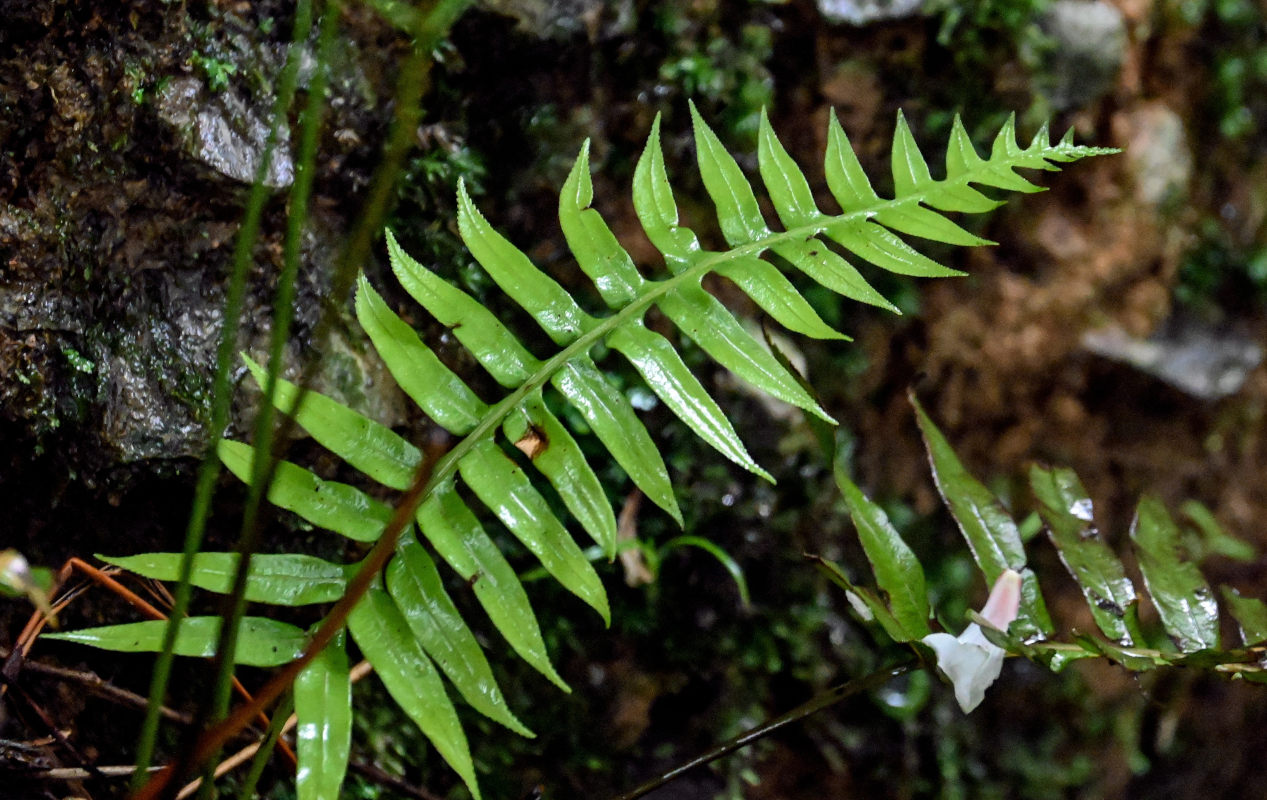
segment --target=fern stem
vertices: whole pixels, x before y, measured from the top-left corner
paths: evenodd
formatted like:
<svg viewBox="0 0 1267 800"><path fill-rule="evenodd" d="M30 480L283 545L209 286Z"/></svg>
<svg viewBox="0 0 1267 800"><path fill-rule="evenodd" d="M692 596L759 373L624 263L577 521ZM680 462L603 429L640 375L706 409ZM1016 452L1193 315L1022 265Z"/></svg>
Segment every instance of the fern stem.
<svg viewBox="0 0 1267 800"><path fill-rule="evenodd" d="M185 617L192 597L193 556L200 551L205 534L212 496L220 471L220 461L216 454L218 443L228 422L231 394L230 376L236 357L236 346L252 250L257 238L268 193L265 181L275 149L280 120L284 118L295 92L300 59L297 46L308 39L311 29L311 0L300 0L296 10L292 42L279 84L277 97L263 153L235 245L232 274L229 279L213 384L210 418L208 422L209 443L200 467L187 526L179 577L169 623L152 674L148 706L138 739L133 789L139 789L146 779L156 743L160 718L174 659L174 646L180 621Z"/></svg>
<svg viewBox="0 0 1267 800"><path fill-rule="evenodd" d="M893 679L910 672L920 666L913 659L879 670L828 689L788 712L725 742L643 784L631 791L619 796L615 800L635 800L673 781L692 769L706 765L751 744L785 727L808 717L859 693L876 689Z"/></svg>

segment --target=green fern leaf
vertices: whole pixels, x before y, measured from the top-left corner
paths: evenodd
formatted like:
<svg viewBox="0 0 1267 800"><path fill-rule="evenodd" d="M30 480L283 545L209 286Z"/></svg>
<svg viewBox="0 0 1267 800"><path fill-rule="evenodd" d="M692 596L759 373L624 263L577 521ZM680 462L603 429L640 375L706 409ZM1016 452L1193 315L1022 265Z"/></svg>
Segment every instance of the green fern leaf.
<svg viewBox="0 0 1267 800"><path fill-rule="evenodd" d="M252 557L247 579L245 599L250 602L290 606L335 602L343 595L348 577L348 568L313 556L298 554L257 554ZM230 594L240 556L236 553L208 553L195 554L190 582L199 588L222 594ZM183 553L151 553L128 557L97 556L100 560L154 580L178 581Z"/></svg>
<svg viewBox="0 0 1267 800"><path fill-rule="evenodd" d="M455 710L431 661L413 635L408 623L386 593L380 589L371 589L348 617L348 627L357 645L395 701L432 743L445 760L459 775L477 800L480 795L467 740Z"/></svg>
<svg viewBox="0 0 1267 800"><path fill-rule="evenodd" d="M1243 597L1234 589L1224 586L1221 590L1229 611L1238 624L1243 642L1247 647L1267 641L1267 604L1256 598Z"/></svg>
<svg viewBox="0 0 1267 800"><path fill-rule="evenodd" d="M466 700L484 715L527 737L534 736L509 710L481 648L446 591L433 561L416 539L411 536L403 538L397 548L397 556L389 565L386 572L386 587L416 638Z"/></svg>
<svg viewBox="0 0 1267 800"><path fill-rule="evenodd" d="M303 630L283 622L259 617L244 617L240 626L234 663L248 666L275 667L296 660L303 652L308 639ZM155 653L162 649L166 620L147 621L89 628L71 632L43 634L44 638L74 642L116 652ZM210 657L215 656L222 620L218 617L188 617L180 621L173 651L179 656Z"/></svg>
<svg viewBox="0 0 1267 800"><path fill-rule="evenodd" d="M1217 604L1209 587L1196 564L1182 558L1180 531L1164 505L1154 497L1146 496L1140 502L1131 526L1130 535L1137 554L1141 573L1164 626L1181 651L1187 653L1205 649L1216 649L1219 645L1219 624Z"/></svg>
<svg viewBox="0 0 1267 800"><path fill-rule="evenodd" d="M294 686L294 702L297 719L296 736L296 751L298 766L296 773L296 789L298 800L337 800L348 765L353 721L351 684L345 642L346 634L341 632L296 678Z"/></svg>

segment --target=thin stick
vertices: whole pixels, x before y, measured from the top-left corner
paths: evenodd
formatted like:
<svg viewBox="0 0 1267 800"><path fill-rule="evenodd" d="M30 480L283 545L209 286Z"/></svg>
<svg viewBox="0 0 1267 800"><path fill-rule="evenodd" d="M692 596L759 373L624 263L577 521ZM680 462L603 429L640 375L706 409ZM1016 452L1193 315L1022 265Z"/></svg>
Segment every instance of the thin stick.
<svg viewBox="0 0 1267 800"><path fill-rule="evenodd" d="M54 768L46 770L21 774L22 778L30 780L67 781L83 780L98 776L111 777L127 777L136 773L138 768L134 765L119 765L117 766L99 766L94 768L97 775L84 768L72 767ZM151 767L148 771L157 772L162 767Z"/></svg>
<svg viewBox="0 0 1267 800"><path fill-rule="evenodd" d="M912 661L879 670L863 677L846 682L821 693L800 706L768 722L717 746L625 794L619 796L616 800L635 800L674 780L692 769L705 765L732 753L767 736L784 727L807 717L858 693L878 688L892 679L916 669L917 664Z"/></svg>

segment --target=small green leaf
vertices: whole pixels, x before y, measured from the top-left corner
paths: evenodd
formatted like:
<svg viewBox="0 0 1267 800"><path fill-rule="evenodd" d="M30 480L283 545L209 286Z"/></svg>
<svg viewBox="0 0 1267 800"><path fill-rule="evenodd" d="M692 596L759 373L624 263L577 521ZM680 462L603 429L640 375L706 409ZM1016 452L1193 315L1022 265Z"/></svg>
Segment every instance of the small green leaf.
<svg viewBox="0 0 1267 800"><path fill-rule="evenodd" d="M513 333L475 299L425 268L402 250L391 232L387 231L387 244L393 270L405 290L439 322L447 327L501 386L517 387L541 367L541 363L526 350Z"/></svg>
<svg viewBox="0 0 1267 800"><path fill-rule="evenodd" d="M772 249L779 256L786 259L802 272L825 287L848 298L879 307L900 315L901 311L871 286L853 266L817 238L802 242L791 242L775 245Z"/></svg>
<svg viewBox="0 0 1267 800"><path fill-rule="evenodd" d="M421 531L443 559L465 579L490 619L516 652L550 681L566 692L571 691L554 669L549 659L536 617L518 577L498 548L457 493L451 479L435 486L429 498L420 506L417 517Z"/></svg>
<svg viewBox="0 0 1267 800"><path fill-rule="evenodd" d="M1256 598L1243 597L1236 589L1222 585L1221 590L1229 611L1238 624L1243 642L1247 646L1258 644L1267 640L1267 604Z"/></svg>
<svg viewBox="0 0 1267 800"><path fill-rule="evenodd" d="M610 610L601 581L579 547L550 509L545 499L533 486L521 468L492 442L487 440L476 444L458 464L464 482L562 585L592 607L610 624Z"/></svg>
<svg viewBox="0 0 1267 800"><path fill-rule="evenodd" d="M772 129L765 108L761 112L758 145L758 163L761 176L779 217L785 228L790 228L808 224L822 217L804 173L790 156Z"/></svg>
<svg viewBox="0 0 1267 800"><path fill-rule="evenodd" d="M244 617L240 626L234 663L250 666L273 667L293 661L302 655L307 642L306 633L295 626L266 618ZM75 642L115 652L158 652L162 649L165 628L169 623L163 619L98 627L63 633L43 634L43 638ZM176 656L211 657L215 655L221 623L221 617L190 617L181 621L173 648Z"/></svg>
<svg viewBox="0 0 1267 800"><path fill-rule="evenodd" d="M731 247L748 243L769 233L751 186L738 165L700 115L692 101L690 107L699 167L705 187L716 207L718 220L723 234Z"/></svg>
<svg viewBox="0 0 1267 800"><path fill-rule="evenodd" d="M1034 465L1030 472L1030 483L1040 504L1039 511L1048 528L1050 537L1062 561L1079 585L1097 624L1104 634L1119 644L1130 646L1139 636L1128 627L1129 610L1137 601L1133 585L1126 576L1123 566L1102 538L1093 520L1092 502L1074 472L1069 469L1045 469Z"/></svg>
<svg viewBox="0 0 1267 800"><path fill-rule="evenodd" d="M717 273L733 281L763 310L785 328L812 338L832 340L844 340L848 338L825 323L792 284L773 264L755 257L733 259L730 263L717 269Z"/></svg>
<svg viewBox="0 0 1267 800"><path fill-rule="evenodd" d="M609 557L614 558L616 551L617 524L609 501L597 476L586 460L578 444L567 428L548 410L538 390L526 397L518 412L507 416L503 429L508 439L528 456L538 471L545 475L571 513Z"/></svg>
<svg viewBox="0 0 1267 800"><path fill-rule="evenodd" d="M278 605L295 606L336 601L343 595L347 581L347 567L312 556L299 554L255 554L252 558L246 586L246 601ZM204 553L194 555L190 582L199 588L222 594L231 593L240 556L236 553ZM97 556L103 561L151 579L176 582L180 577L181 553L149 553L128 557Z"/></svg>
<svg viewBox="0 0 1267 800"><path fill-rule="evenodd" d="M314 525L362 542L376 541L391 518L391 509L358 489L338 482L323 480L308 470L286 461L280 461L277 465L267 499L274 504L297 514ZM250 482L255 450L246 444L229 440L221 440L218 446L219 457L226 467L243 482Z"/></svg>
<svg viewBox="0 0 1267 800"><path fill-rule="evenodd" d="M660 126L661 116L657 114L642 154L636 166L633 181L633 202L636 213L649 239L670 263L670 268L686 264L699 249L699 243L694 233L678 225L679 217L671 186L668 179L660 143Z"/></svg>
<svg viewBox="0 0 1267 800"><path fill-rule="evenodd" d="M1167 631L1184 653L1205 649L1217 649L1219 645L1217 604L1208 585L1195 564L1186 560L1181 553L1181 534L1169 513L1158 499L1147 495L1140 500L1130 533L1145 583Z"/></svg>
<svg viewBox="0 0 1267 800"><path fill-rule="evenodd" d="M846 213L860 211L873 206L879 206L882 202L874 190L835 114L834 108L830 114L827 146L824 168L828 187L842 209Z"/></svg>
<svg viewBox="0 0 1267 800"><path fill-rule="evenodd" d="M516 732L528 737L533 735L510 711L479 644L446 591L433 561L414 537L410 536L399 541L396 558L387 567L386 581L389 592L417 640L467 701L482 714Z"/></svg>
<svg viewBox="0 0 1267 800"><path fill-rule="evenodd" d="M438 673L410 630L409 625L386 593L380 589L370 589L348 617L349 629L356 643L398 705L415 723L449 765L458 773L476 800L481 797L467 741L453 704L447 695Z"/></svg>
<svg viewBox="0 0 1267 800"><path fill-rule="evenodd" d="M488 411L488 406L422 342L415 331L390 309L362 274L359 278L355 303L357 318L396 382L432 420L453 434L463 435L475 428Z"/></svg>
<svg viewBox="0 0 1267 800"><path fill-rule="evenodd" d="M578 358L569 362L551 378L552 383L581 415L624 471L649 499L670 514L680 526L683 521L663 459L645 427L637 417L628 401L606 378L588 358Z"/></svg>
<svg viewBox="0 0 1267 800"><path fill-rule="evenodd" d="M322 652L299 673L294 684L295 712L298 720L296 730L296 752L298 763L296 774L296 789L298 800L338 800L349 759L353 718L351 687L345 643L345 634L341 632Z"/></svg>
<svg viewBox="0 0 1267 800"><path fill-rule="evenodd" d="M993 586L1002 572L1010 568L1022 575L1020 616L1009 626L1009 632L1024 641L1045 637L1054 631L1034 573L1026 567L1026 558L1016 524L994 495L965 469L950 445L928 416L913 393L908 394L926 445L935 482L944 501L961 530L988 585Z"/></svg>
<svg viewBox="0 0 1267 800"><path fill-rule="evenodd" d="M885 228L864 219L847 217L840 221L829 224L825 229L826 235L844 247L876 266L894 273L916 277L946 277L963 276L963 272L947 268L921 254Z"/></svg>
<svg viewBox="0 0 1267 800"><path fill-rule="evenodd" d="M883 509L869 500L849 478L843 465L838 461L835 467L835 480L843 495L876 579L877 586L888 597L889 607L903 634L897 641L909 641L921 639L931 632L928 622L930 611L923 569L918 559L893 527Z"/></svg>
<svg viewBox="0 0 1267 800"><path fill-rule="evenodd" d="M733 462L772 482L773 478L753 461L725 415L682 361L675 349L661 336L648 330L639 323L617 329L607 339L608 344L627 358L651 388L681 420L699 436Z"/></svg>
<svg viewBox="0 0 1267 800"><path fill-rule="evenodd" d="M463 183L458 184L458 221L460 234L473 256L507 295L528 312L556 344L564 345L576 339L592 322L563 288L537 268L526 255L493 229L476 208L467 193Z"/></svg>
<svg viewBox="0 0 1267 800"><path fill-rule="evenodd" d="M306 391L302 403L296 411L295 404L299 396L299 388L289 381L278 378L275 404L278 409L290 415L321 444L373 479L391 488L403 490L410 486L421 459L418 449L385 426L318 392ZM266 376L265 369L245 355L244 360L259 385L264 386Z"/></svg>
<svg viewBox="0 0 1267 800"><path fill-rule="evenodd" d="M787 370L735 320L734 316L712 295L699 286L688 286L666 294L657 305L687 336L696 342L709 356L744 380L768 393L773 397L808 411L828 421L835 422Z"/></svg>
<svg viewBox="0 0 1267 800"><path fill-rule="evenodd" d="M620 244L599 213L591 207L593 192L588 160L590 143L587 139L560 193L559 212L560 222L569 247L581 268L594 283L605 303L612 308L623 307L637 298L646 282L639 273L630 256Z"/></svg>
<svg viewBox="0 0 1267 800"><path fill-rule="evenodd" d="M933 183L928 166L905 120L904 115L900 109L897 114L896 130L891 150L891 166L896 196L900 198L917 193Z"/></svg>
<svg viewBox="0 0 1267 800"><path fill-rule="evenodd" d="M971 234L955 223L938 213L912 202L900 205L894 205L877 213L875 219L882 224L896 231L934 241L961 246L974 246L994 244L990 241Z"/></svg>

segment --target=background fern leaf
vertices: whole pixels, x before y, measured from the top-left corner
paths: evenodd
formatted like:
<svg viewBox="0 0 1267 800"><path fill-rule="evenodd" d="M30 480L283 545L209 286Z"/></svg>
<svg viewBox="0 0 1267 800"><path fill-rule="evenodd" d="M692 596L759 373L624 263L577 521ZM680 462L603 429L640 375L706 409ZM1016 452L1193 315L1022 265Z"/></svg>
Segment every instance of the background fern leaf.
<svg viewBox="0 0 1267 800"><path fill-rule="evenodd" d="M1130 533L1138 558L1140 571L1166 630L1183 652L1219 648L1219 625L1217 604L1209 587L1196 565L1182 557L1179 529L1162 503L1154 497L1146 496L1140 500Z"/></svg>
<svg viewBox="0 0 1267 800"><path fill-rule="evenodd" d="M295 713L297 717L296 740L298 767L296 774L296 789L298 800L337 800L349 760L353 722L351 685L344 633L342 633L297 676L294 686Z"/></svg>

